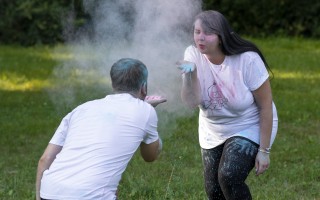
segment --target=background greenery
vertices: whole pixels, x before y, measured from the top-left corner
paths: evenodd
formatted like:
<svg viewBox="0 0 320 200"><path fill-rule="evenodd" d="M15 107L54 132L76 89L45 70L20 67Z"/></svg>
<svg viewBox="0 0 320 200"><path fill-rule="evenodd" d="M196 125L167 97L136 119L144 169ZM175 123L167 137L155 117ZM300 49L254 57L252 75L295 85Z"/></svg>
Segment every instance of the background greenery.
<svg viewBox="0 0 320 200"><path fill-rule="evenodd" d="M204 9L216 9L223 13L236 31L242 34L262 37L273 35L292 36L315 37L320 38L320 14L320 1L314 0L305 1L299 0L261 0L257 1L247 0L204 0L203 5Z"/></svg>
<svg viewBox="0 0 320 200"><path fill-rule="evenodd" d="M271 81L274 100L277 106L280 121L278 134L272 150L271 159L271 166L266 174L256 177L252 172L247 181L250 186L254 199L266 200L270 199L281 200L320 200L320 158L319 154L320 132L319 114L320 106L320 71L318 59L320 55L320 41L313 39L283 38L275 37L263 39L251 38L261 48L274 72L275 78ZM35 199L34 187L37 162L57 126L62 118L71 108L85 101L105 96L105 91L95 89L96 83L94 82L77 89L75 101L72 105L58 107L52 100L50 95L54 88L61 89L73 83L58 83L51 75L56 66L64 59L72 58L66 46L47 47L43 46L30 47L8 46L0 46L0 112L0 199L7 200L22 200ZM185 117L175 117L171 113L159 113L160 127L160 132L164 142L164 149L159 160L154 163L145 163L137 153L134 157L123 176L119 189L120 199L148 199L152 200L175 199L205 199L203 183L201 158L197 135L197 112Z"/></svg>
<svg viewBox="0 0 320 200"><path fill-rule="evenodd" d="M49 1L37 0L0 0L0 153L0 200L23 200L34 199L34 185L37 162L62 117L74 107L82 102L105 96L105 91L96 88L98 83L93 81L86 85L75 86L75 98L72 104L64 105L56 105L52 100L52 91L59 95L59 89L69 86L72 76L64 82L52 79L52 73L62 60L72 58L66 47L57 45L83 29L90 27L90 17L84 10L81 0L66 1L62 0ZM254 199L313 200L320 200L320 158L319 154L320 134L319 104L320 94L320 76L319 59L320 55L319 26L320 1L314 0L303 1L299 0L260 0L259 2L247 0L203 0L203 10L216 9L224 14L237 32L248 36L261 47L276 77L271 82L280 120L278 135L271 154L272 163L268 173L258 177L251 173L247 181L250 185ZM120 199L205 199L203 184L201 159L197 135L197 112L185 117L177 117L169 113L159 113L161 135L164 141L164 149L159 160L154 163L144 163L138 154L130 163L119 187ZM35 46L35 44L54 44L54 46ZM65 25L71 25L72 29L65 29ZM100 0L92 0L98 4Z"/></svg>
<svg viewBox="0 0 320 200"><path fill-rule="evenodd" d="M12 43L24 45L45 44L54 44L77 36L78 30L91 32L92 28L89 14L85 12L82 4L82 0L74 0L70 1L60 0L51 1L35 0L0 0L0 43L5 44L12 44ZM298 0L261 0L257 1L247 0L203 0L203 10L213 9L218 10L224 14L230 22L233 28L242 35L256 36L263 37L272 35L283 36L294 36L320 38L320 1L316 0L310 0L306 1ZM132 10L125 8L125 14L130 15ZM101 0L92 0L98 5ZM107 0L110 1L118 1L116 0Z"/></svg>

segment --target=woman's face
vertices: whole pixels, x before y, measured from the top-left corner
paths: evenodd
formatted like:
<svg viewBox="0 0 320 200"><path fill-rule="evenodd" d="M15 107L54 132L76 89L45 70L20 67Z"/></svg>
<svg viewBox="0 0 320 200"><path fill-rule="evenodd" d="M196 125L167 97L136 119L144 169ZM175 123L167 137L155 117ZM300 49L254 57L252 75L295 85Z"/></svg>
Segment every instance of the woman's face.
<svg viewBox="0 0 320 200"><path fill-rule="evenodd" d="M206 54L213 54L217 51L221 51L219 45L219 37L218 35L214 33L210 33L206 31L205 30L200 19L198 19L195 21L194 28L194 41L197 47L201 53Z"/></svg>

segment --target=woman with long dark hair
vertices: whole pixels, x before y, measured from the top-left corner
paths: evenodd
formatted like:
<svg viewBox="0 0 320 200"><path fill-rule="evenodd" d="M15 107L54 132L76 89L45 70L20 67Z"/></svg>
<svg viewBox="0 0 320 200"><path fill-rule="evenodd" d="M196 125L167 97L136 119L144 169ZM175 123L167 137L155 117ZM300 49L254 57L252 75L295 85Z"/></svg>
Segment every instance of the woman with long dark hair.
<svg viewBox="0 0 320 200"><path fill-rule="evenodd" d="M270 165L269 153L277 132L278 121L276 108L273 102L268 70L270 70L265 58L256 45L242 38L233 31L225 17L217 11L204 11L196 16L194 24L194 44L187 48L184 55L184 60L177 63L182 73L182 88L181 92L182 100L192 107L199 107L199 139L204 169L205 189L209 199L252 199L250 191L245 181L251 170L255 167L256 175L264 173Z"/></svg>

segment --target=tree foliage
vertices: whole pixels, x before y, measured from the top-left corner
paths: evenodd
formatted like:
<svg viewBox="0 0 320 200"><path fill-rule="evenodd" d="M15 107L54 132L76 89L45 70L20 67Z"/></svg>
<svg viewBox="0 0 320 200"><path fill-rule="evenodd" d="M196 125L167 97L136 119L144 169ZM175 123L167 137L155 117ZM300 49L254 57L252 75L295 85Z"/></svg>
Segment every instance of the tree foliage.
<svg viewBox="0 0 320 200"><path fill-rule="evenodd" d="M76 5L82 5L77 1L56 0L52 1L34 0L1 0L0 3L0 43L17 43L23 45L46 44L51 44L63 41L65 26L74 10L75 7L80 10Z"/></svg>
<svg viewBox="0 0 320 200"><path fill-rule="evenodd" d="M82 0L74 0L70 1L62 0L49 1L37 0L0 0L0 43L5 44L19 44L23 45L46 44L53 44L59 42L63 42L68 36L76 34L77 30L81 29L90 23L90 15L84 11ZM203 10L207 10L212 9L217 10L224 14L235 30L241 34L253 36L266 36L273 35L292 36L311 37L320 38L320 26L319 22L320 14L320 1L316 0L310 0L306 1L298 0L261 0L257 1L245 0L203 0ZM98 3L100 0L90 0Z"/></svg>
<svg viewBox="0 0 320 200"><path fill-rule="evenodd" d="M241 34L256 36L264 36L275 35L290 36L313 37L320 37L320 22L319 24L320 16L320 1L316 0L310 0L306 1L298 0L261 0L257 1L243 0L208 0L203 2L203 9L208 10L212 9L217 10L224 14L234 29Z"/></svg>

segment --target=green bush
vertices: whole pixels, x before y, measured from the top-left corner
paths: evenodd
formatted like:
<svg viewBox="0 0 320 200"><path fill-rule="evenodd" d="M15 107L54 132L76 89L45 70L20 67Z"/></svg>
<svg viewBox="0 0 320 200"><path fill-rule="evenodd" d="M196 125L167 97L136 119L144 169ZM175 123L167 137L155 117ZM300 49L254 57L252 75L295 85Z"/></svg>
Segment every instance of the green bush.
<svg viewBox="0 0 320 200"><path fill-rule="evenodd" d="M320 37L320 26L319 22L320 18L319 11L320 13L320 1L314 0L305 1L297 0L261 0L257 1L245 0L208 0L203 2L203 9L206 10L212 9L217 10L223 13L236 31L242 34L254 36L265 36L272 35L291 36L314 37Z"/></svg>
<svg viewBox="0 0 320 200"><path fill-rule="evenodd" d="M73 1L57 0L53 1L33 0L0 0L0 6L1 10L0 15L0 43L7 44L17 43L23 45L46 44L52 44L63 41L63 25L68 22L68 18L72 13L74 6L81 5L79 1Z"/></svg>
<svg viewBox="0 0 320 200"><path fill-rule="evenodd" d="M46 44L54 44L74 36L86 24L90 24L90 18L89 14L84 12L83 4L83 0L74 0L70 1L60 0L51 1L35 0L0 0L0 44L19 44L23 45ZM225 15L235 30L241 34L256 37L273 35L282 36L320 37L320 26L319 21L320 1L316 0L303 1L301 0L261 0L257 1L247 0L203 0L203 10L216 9ZM128 8L124 9L125 14L130 15L134 13L130 7L131 3L127 3ZM89 0L95 2L91 5L96 5L102 0ZM112 3L118 2L115 0L107 0Z"/></svg>

